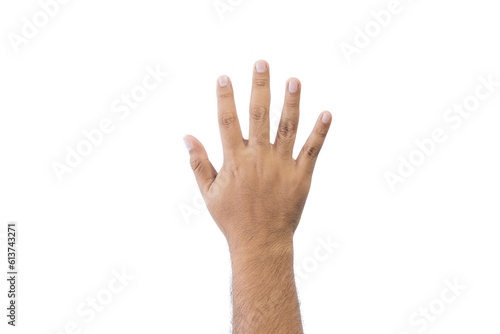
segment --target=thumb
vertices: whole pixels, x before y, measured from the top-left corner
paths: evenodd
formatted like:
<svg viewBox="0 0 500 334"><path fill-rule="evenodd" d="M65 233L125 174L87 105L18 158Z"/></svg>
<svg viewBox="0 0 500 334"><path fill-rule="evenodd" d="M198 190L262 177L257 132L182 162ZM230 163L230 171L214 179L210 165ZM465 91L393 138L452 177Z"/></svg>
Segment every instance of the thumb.
<svg viewBox="0 0 500 334"><path fill-rule="evenodd" d="M189 152L190 156L190 164L193 171L199 187L203 195L204 195L217 176L217 172L209 160L205 149L201 143L194 137L187 134L184 138L185 145Z"/></svg>

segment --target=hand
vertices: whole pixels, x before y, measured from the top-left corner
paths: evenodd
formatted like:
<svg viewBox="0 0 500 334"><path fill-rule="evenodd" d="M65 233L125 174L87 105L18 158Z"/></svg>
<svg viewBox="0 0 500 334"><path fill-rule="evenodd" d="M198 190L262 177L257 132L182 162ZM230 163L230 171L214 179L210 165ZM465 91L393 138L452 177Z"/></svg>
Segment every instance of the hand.
<svg viewBox="0 0 500 334"><path fill-rule="evenodd" d="M236 111L232 84L227 76L219 77L217 85L218 111L218 119L224 154L224 163L218 174L213 167L202 144L194 137L187 135L184 139L190 154L190 162L200 189L209 211L226 238L231 250L255 246L273 245L282 241L291 241L300 219L310 187L312 175L315 163L331 123L331 114L326 111L320 114L313 131L306 142L296 160L292 156L299 118L300 82L294 78L288 80L283 110L275 143L270 143L269 109L270 105L270 83L269 65L264 61L258 61L254 68L250 110L250 127L248 140L243 139Z"/></svg>

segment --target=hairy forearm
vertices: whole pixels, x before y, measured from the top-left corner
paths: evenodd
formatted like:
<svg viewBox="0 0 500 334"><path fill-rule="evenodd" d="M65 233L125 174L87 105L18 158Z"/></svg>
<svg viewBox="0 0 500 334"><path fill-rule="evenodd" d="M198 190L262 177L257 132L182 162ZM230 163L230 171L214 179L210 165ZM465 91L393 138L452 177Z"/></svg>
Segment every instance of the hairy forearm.
<svg viewBox="0 0 500 334"><path fill-rule="evenodd" d="M230 247L232 264L233 330L233 334L248 333L285 333L290 334L303 333L298 299L295 284L293 266L293 243L292 236L275 240L254 240L248 244L241 246Z"/></svg>

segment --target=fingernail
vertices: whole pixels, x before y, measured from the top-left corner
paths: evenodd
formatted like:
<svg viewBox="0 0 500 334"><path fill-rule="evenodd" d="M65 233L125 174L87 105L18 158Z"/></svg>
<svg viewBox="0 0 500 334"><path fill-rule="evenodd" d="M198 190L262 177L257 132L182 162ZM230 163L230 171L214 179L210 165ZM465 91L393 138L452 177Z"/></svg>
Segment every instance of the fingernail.
<svg viewBox="0 0 500 334"><path fill-rule="evenodd" d="M267 65L265 61L258 61L255 66L258 73L262 73L266 71L267 69Z"/></svg>
<svg viewBox="0 0 500 334"><path fill-rule="evenodd" d="M288 89L290 93L294 93L297 92L298 88L298 83L295 79L291 79L289 82Z"/></svg>
<svg viewBox="0 0 500 334"><path fill-rule="evenodd" d="M188 139L184 138L183 137L184 143L188 151L191 151L193 147L192 143L188 140Z"/></svg>
<svg viewBox="0 0 500 334"><path fill-rule="evenodd" d="M321 120L322 120L323 123L328 124L330 122L331 118L331 114L329 112L325 112L322 116Z"/></svg>
<svg viewBox="0 0 500 334"><path fill-rule="evenodd" d="M224 87L227 86L229 81L227 76L223 75L218 78L218 82L220 87Z"/></svg>

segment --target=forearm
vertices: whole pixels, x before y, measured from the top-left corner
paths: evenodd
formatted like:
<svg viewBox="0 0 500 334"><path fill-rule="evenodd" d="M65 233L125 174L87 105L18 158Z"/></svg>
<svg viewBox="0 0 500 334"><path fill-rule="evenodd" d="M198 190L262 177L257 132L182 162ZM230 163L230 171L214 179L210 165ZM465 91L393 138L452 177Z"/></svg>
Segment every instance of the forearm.
<svg viewBox="0 0 500 334"><path fill-rule="evenodd" d="M251 244L238 247L230 247L233 273L232 286L233 310L233 334L246 333L285 333L290 334L303 333L298 299L295 284L293 266L293 240L292 236L272 241L262 241L252 240Z"/></svg>

